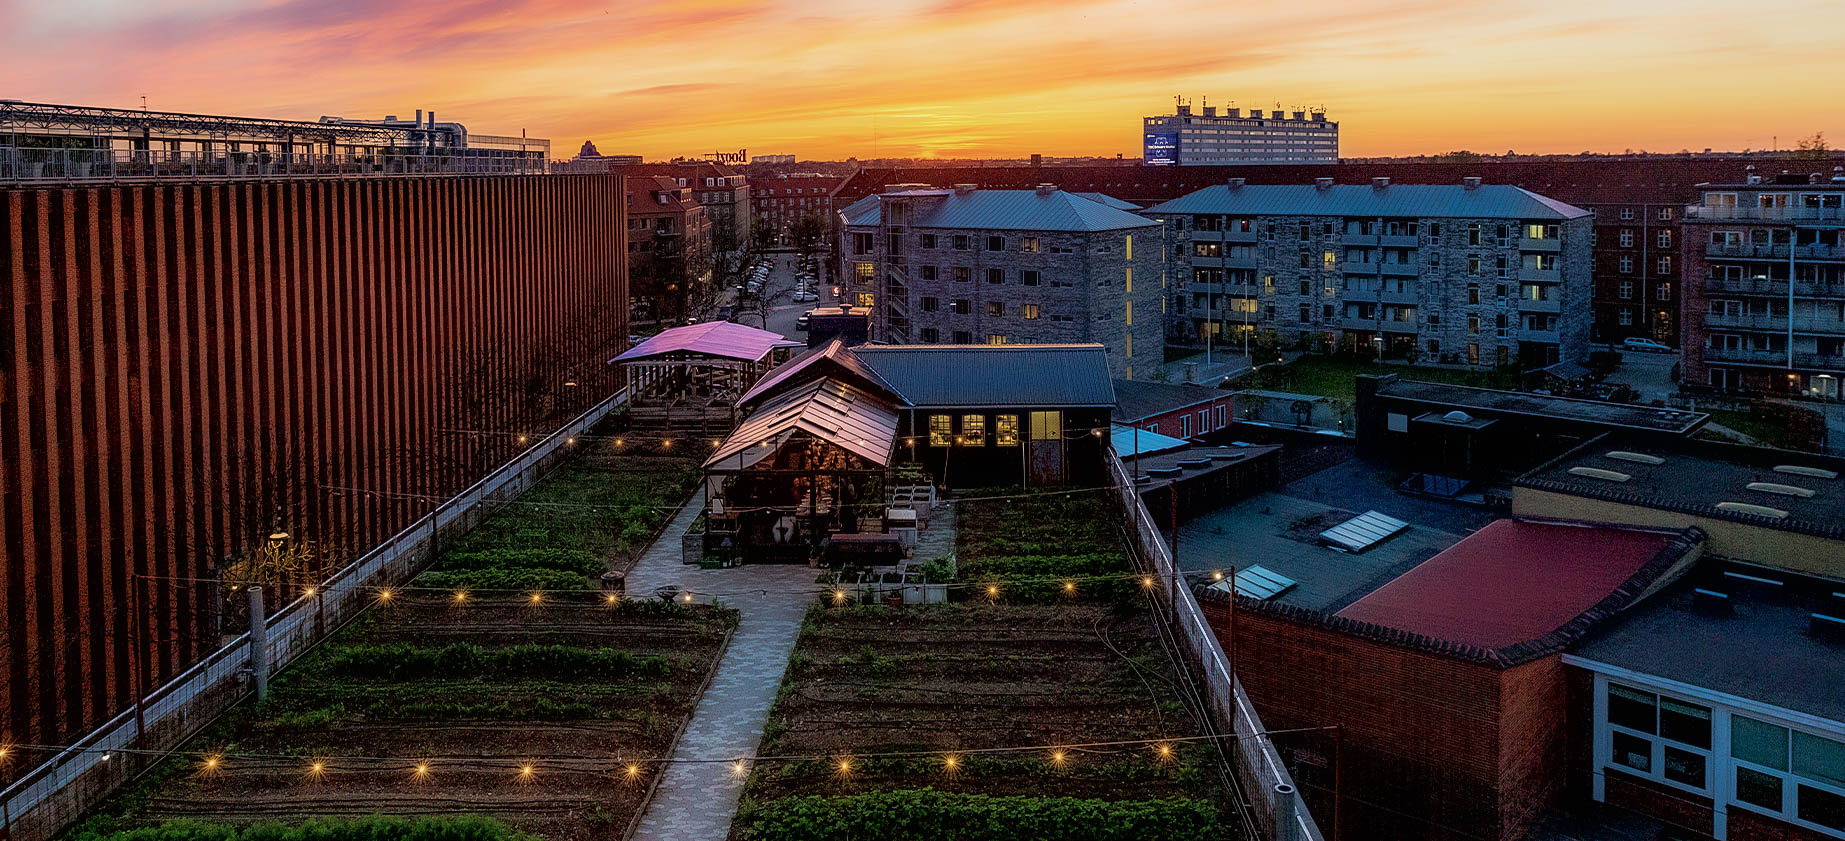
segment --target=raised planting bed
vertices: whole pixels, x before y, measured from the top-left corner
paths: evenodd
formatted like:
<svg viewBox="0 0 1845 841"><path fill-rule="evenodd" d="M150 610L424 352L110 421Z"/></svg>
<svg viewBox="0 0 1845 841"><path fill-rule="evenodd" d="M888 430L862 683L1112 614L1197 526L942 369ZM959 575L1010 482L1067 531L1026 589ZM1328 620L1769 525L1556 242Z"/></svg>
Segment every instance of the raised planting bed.
<svg viewBox="0 0 1845 841"><path fill-rule="evenodd" d="M258 821L282 821L289 829L315 818L480 815L499 822L426 830L429 841L496 841L501 838L604 839L621 836L637 813L665 757L719 658L736 614L720 608L619 599L594 591L600 573L643 550L695 479L695 458L616 455L612 440L598 441L449 548L428 573L399 589L274 679L269 700L240 706L77 829L78 835L142 828L150 841L196 837L240 841L231 829ZM174 819L211 824L198 835L166 835ZM344 829L311 838L396 838L398 832L353 835Z"/></svg>

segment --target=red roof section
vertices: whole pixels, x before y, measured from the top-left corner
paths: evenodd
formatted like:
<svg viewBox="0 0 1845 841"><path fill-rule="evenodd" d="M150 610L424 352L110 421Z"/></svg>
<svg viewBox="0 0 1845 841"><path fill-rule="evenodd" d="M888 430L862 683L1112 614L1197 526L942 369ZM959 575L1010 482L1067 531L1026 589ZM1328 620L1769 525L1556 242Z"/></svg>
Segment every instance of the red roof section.
<svg viewBox="0 0 1845 841"><path fill-rule="evenodd" d="M1335 615L1490 650L1531 641L1557 630L1595 606L1641 570L1675 540L1676 535L1630 529L1497 520L1340 611Z"/></svg>

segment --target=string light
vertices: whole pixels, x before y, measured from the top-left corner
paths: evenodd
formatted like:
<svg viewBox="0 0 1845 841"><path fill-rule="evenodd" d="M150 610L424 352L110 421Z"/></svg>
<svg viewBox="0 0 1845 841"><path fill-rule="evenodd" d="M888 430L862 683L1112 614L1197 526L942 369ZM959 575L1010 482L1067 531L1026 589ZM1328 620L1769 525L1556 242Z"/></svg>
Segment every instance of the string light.
<svg viewBox="0 0 1845 841"><path fill-rule="evenodd" d="M1154 587L1154 579L1150 576L1143 576L1141 579L1142 588L1150 589Z"/></svg>
<svg viewBox="0 0 1845 841"><path fill-rule="evenodd" d="M626 766L626 776L630 779L638 778L641 771L640 765L631 763Z"/></svg>
<svg viewBox="0 0 1845 841"><path fill-rule="evenodd" d="M691 603L693 600L693 594L690 592L685 592L682 597L682 601L686 603Z"/></svg>
<svg viewBox="0 0 1845 841"><path fill-rule="evenodd" d="M541 604L543 600L543 594L539 592L530 593L529 602L534 605Z"/></svg>
<svg viewBox="0 0 1845 841"><path fill-rule="evenodd" d="M851 773L852 767L852 761L848 758L841 758L837 764L838 772L843 775Z"/></svg>
<svg viewBox="0 0 1845 841"><path fill-rule="evenodd" d="M9 759L12 752L12 746L7 744L0 744L0 761L4 761Z"/></svg>
<svg viewBox="0 0 1845 841"><path fill-rule="evenodd" d="M468 599L468 593L465 591L456 591L453 596L453 600L457 603L465 603Z"/></svg>
<svg viewBox="0 0 1845 841"><path fill-rule="evenodd" d="M391 601L393 595L392 589L387 588L383 588L378 591L378 601L382 603Z"/></svg>
<svg viewBox="0 0 1845 841"><path fill-rule="evenodd" d="M997 584L988 584L986 590L987 594L989 598L997 598L999 594L999 588Z"/></svg>
<svg viewBox="0 0 1845 841"><path fill-rule="evenodd" d="M605 602L608 604L613 605L620 602L620 596L615 593L608 593L605 597Z"/></svg>
<svg viewBox="0 0 1845 841"><path fill-rule="evenodd" d="M319 781L325 777L325 762L316 760L310 763L304 776L311 781Z"/></svg>
<svg viewBox="0 0 1845 841"><path fill-rule="evenodd" d="M317 593L317 587L309 586L304 589L303 593L305 597L314 597Z"/></svg>
<svg viewBox="0 0 1845 841"><path fill-rule="evenodd" d="M1212 577L1213 581L1221 581L1224 577L1224 573L1220 570L1212 572Z"/></svg>
<svg viewBox="0 0 1845 841"><path fill-rule="evenodd" d="M1051 753L1051 760L1054 765L1063 765L1066 760L1066 753L1062 750L1056 750Z"/></svg>
<svg viewBox="0 0 1845 841"><path fill-rule="evenodd" d="M565 444L569 446L574 446L577 440L573 437L571 437L566 439Z"/></svg>
<svg viewBox="0 0 1845 841"><path fill-rule="evenodd" d="M429 764L425 762L420 762L414 766L413 773L413 778L418 779L425 779L429 776L430 770Z"/></svg>
<svg viewBox="0 0 1845 841"><path fill-rule="evenodd" d="M849 597L847 591L841 589L833 591L833 599L836 604L845 604Z"/></svg>
<svg viewBox="0 0 1845 841"><path fill-rule="evenodd" d="M952 772L958 769L959 763L959 759L957 755L951 753L943 756L943 763L945 770Z"/></svg>
<svg viewBox="0 0 1845 841"><path fill-rule="evenodd" d="M1071 580L1066 580L1063 585L1063 589L1066 594L1074 594L1076 591L1076 583Z"/></svg>
<svg viewBox="0 0 1845 841"><path fill-rule="evenodd" d="M518 436L517 440L519 444L526 444L528 441L528 436L522 434Z"/></svg>
<svg viewBox="0 0 1845 841"><path fill-rule="evenodd" d="M529 780L534 776L535 770L534 766L530 764L524 764L519 767L519 777L523 780Z"/></svg>
<svg viewBox="0 0 1845 841"><path fill-rule="evenodd" d="M733 775L741 776L745 774L747 770L746 764L741 760L733 761L732 768Z"/></svg>

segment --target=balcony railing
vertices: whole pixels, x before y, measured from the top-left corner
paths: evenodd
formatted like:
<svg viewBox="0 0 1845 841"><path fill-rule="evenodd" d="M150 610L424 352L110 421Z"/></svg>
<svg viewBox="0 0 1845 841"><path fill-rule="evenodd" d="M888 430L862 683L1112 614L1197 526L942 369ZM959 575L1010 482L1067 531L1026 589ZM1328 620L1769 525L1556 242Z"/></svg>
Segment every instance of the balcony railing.
<svg viewBox="0 0 1845 841"><path fill-rule="evenodd" d="M1788 367L1789 355L1783 350L1704 348L1702 354L1704 361L1765 366L1784 369ZM1792 355L1793 368L1814 369L1832 372L1845 371L1845 355L1838 355L1796 351Z"/></svg>
<svg viewBox="0 0 1845 841"><path fill-rule="evenodd" d="M1785 299L1789 293L1789 283L1783 280L1733 279L1711 277L1704 280L1704 288L1709 293L1730 295L1769 296ZM1845 298L1845 284L1823 284L1812 281L1801 281L1795 284L1794 295L1798 298L1819 298L1832 299Z"/></svg>
<svg viewBox="0 0 1845 841"><path fill-rule="evenodd" d="M1560 299L1545 299L1541 300L1525 298L1519 298L1517 304L1518 310L1526 312L1551 313L1560 313Z"/></svg>
<svg viewBox="0 0 1845 841"><path fill-rule="evenodd" d="M1744 329L1783 332L1788 329L1789 321L1786 315L1705 313L1703 317L1705 326L1715 328ZM1792 327L1797 332L1832 334L1845 334L1845 320L1809 317L1794 317Z"/></svg>
<svg viewBox="0 0 1845 841"><path fill-rule="evenodd" d="M1770 259L1785 260L1789 258L1789 246L1785 244L1766 245L1739 243L1709 243L1705 250L1706 256L1749 259ZM1799 260L1845 260L1845 248L1822 244L1797 246L1793 248L1793 258Z"/></svg>
<svg viewBox="0 0 1845 841"><path fill-rule="evenodd" d="M1415 276L1419 274L1420 268L1418 264L1413 262L1383 262L1378 264L1381 274L1397 276Z"/></svg>
<svg viewBox="0 0 1845 841"><path fill-rule="evenodd" d="M1812 221L1845 221L1845 209L1839 208L1779 207L1770 208L1748 207L1718 207L1702 205L1694 205L1686 208L1685 219L1787 222Z"/></svg>
<svg viewBox="0 0 1845 841"><path fill-rule="evenodd" d="M1520 242L1520 249L1524 251L1537 252L1561 252L1561 240L1557 238L1523 238Z"/></svg>
<svg viewBox="0 0 1845 841"><path fill-rule="evenodd" d="M1420 247L1420 241L1417 235L1393 235L1385 234L1378 237L1378 244L1383 247L1412 248Z"/></svg>
<svg viewBox="0 0 1845 841"><path fill-rule="evenodd" d="M0 147L0 183L62 182L67 183L191 180L254 179L301 177L380 177L421 175L544 174L548 163L538 155L500 154L470 154L464 150L433 154L318 154L263 152L127 151L100 149L55 149Z"/></svg>

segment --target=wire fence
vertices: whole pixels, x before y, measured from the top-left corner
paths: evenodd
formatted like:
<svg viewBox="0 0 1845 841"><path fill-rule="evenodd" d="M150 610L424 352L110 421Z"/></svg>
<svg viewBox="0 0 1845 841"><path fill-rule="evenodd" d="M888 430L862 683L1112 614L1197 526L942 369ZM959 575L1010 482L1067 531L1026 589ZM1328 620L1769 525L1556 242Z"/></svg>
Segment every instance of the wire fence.
<svg viewBox="0 0 1845 841"><path fill-rule="evenodd" d="M1185 580L1125 466L1112 449L1107 453L1112 483L1130 517L1135 548L1149 572L1165 585L1154 589L1156 599L1178 630L1179 642L1202 677L1214 721L1237 737L1229 740L1235 776L1243 798L1259 828L1274 841L1324 841L1324 836L1301 801L1293 780L1240 683L1235 679L1232 666Z"/></svg>
<svg viewBox="0 0 1845 841"><path fill-rule="evenodd" d="M46 841L99 805L112 791L182 744L253 691L250 635L246 632L0 791L0 837L20 841ZM464 533L529 486L569 453L568 440L587 431L628 397L624 388L548 435L539 438L524 452L329 577L309 595L297 599L267 617L264 648L271 671L279 670L375 602L375 587L404 583L432 559L445 539Z"/></svg>

